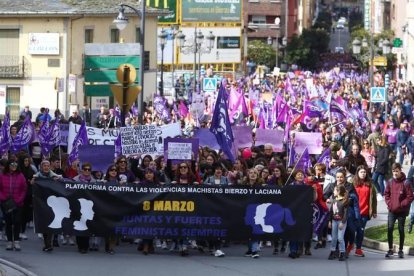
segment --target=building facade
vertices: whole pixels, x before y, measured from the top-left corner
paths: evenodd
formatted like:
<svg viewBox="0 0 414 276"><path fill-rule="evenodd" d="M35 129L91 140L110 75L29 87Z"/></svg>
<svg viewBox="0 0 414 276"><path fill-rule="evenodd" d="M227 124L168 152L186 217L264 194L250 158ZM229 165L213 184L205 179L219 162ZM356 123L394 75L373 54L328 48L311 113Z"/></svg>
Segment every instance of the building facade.
<svg viewBox="0 0 414 276"><path fill-rule="evenodd" d="M119 6L110 0L93 0L78 2L75 6L73 1L63 0L54 1L52 6L47 0L33 2L29 0L3 0L0 10L0 114L4 115L6 106L10 109L12 120L16 120L20 111L24 106L29 105L35 117L41 107L49 107L51 115L58 107L63 114L69 115L69 109L78 109L86 103L94 105L94 97L87 97L84 92L84 51L86 43L139 43L139 36L140 20L132 10L127 14L131 19L129 24L121 33L113 22L117 14ZM144 99L148 100L156 90L156 42L157 16L166 13L157 9L148 8L146 13L145 40L145 49L148 55L146 63L147 67L144 78ZM113 103L112 97L105 95L107 104ZM132 6L136 5L138 1L123 1Z"/></svg>

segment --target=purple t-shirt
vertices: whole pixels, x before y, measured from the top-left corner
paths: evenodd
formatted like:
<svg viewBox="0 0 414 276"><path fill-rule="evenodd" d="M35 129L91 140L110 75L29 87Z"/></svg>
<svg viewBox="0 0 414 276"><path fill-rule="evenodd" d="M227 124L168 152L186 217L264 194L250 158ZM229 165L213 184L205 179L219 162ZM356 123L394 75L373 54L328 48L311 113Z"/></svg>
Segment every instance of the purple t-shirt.
<svg viewBox="0 0 414 276"><path fill-rule="evenodd" d="M388 144L396 144L397 140L396 136L398 131L399 130L395 128L393 129L388 129L386 130L387 140Z"/></svg>

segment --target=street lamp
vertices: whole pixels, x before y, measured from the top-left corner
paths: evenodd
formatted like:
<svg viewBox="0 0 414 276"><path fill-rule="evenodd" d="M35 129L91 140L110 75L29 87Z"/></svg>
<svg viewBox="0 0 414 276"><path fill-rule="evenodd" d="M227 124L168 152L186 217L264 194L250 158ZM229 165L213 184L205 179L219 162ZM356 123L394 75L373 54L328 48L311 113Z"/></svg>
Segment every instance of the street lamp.
<svg viewBox="0 0 414 276"><path fill-rule="evenodd" d="M206 37L208 43L207 48L201 48L204 40L204 34L199 30L197 34L197 27L194 30L194 37L193 44L186 44L185 36L180 29L176 37L178 44L181 53L185 54L192 53L194 54L193 75L194 75L193 92L197 91L196 90L197 82L197 52L199 55L199 62L200 64L201 53L210 53L214 45L215 36L213 35L212 30Z"/></svg>
<svg viewBox="0 0 414 276"><path fill-rule="evenodd" d="M276 28L276 67L279 67L278 64L279 45L279 34L280 22L280 18L278 17L276 17L274 21Z"/></svg>
<svg viewBox="0 0 414 276"><path fill-rule="evenodd" d="M121 31L126 28L129 20L124 13L125 7L129 8L135 12L138 17L140 17L140 69L140 80L141 90L139 98L138 105L140 111L139 122L143 124L144 106L144 99L143 95L145 90L144 89L144 58L145 52L144 48L145 42L145 18L146 8L144 0L139 0L137 4L140 4L140 10L137 9L129 5L125 4L120 4L119 13L117 17L113 22L117 27Z"/></svg>
<svg viewBox="0 0 414 276"><path fill-rule="evenodd" d="M386 55L390 53L391 44L389 40L387 39L385 39L382 44L382 50L384 55Z"/></svg>
<svg viewBox="0 0 414 276"><path fill-rule="evenodd" d="M166 43L167 33L166 33L163 28L161 32L158 36L161 49L161 76L160 80L159 93L161 97L163 96L164 88L163 74L164 58L164 50Z"/></svg>
<svg viewBox="0 0 414 276"><path fill-rule="evenodd" d="M353 49L352 47L352 52L357 55L359 55L361 51L361 45L362 45L361 41L357 38L355 38L352 43Z"/></svg>

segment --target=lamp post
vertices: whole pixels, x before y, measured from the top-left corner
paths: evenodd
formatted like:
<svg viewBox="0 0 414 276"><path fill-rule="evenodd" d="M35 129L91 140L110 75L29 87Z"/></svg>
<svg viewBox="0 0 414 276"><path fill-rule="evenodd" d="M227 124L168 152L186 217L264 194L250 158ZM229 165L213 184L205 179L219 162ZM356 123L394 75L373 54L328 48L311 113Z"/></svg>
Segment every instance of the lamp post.
<svg viewBox="0 0 414 276"><path fill-rule="evenodd" d="M194 54L193 75L194 75L193 86L193 92L197 91L196 90L197 84L197 52L199 55L199 62L200 64L201 53L210 53L213 47L215 38L211 30L208 36L207 34L206 40L207 39L209 43L205 50L201 47L204 40L204 34L199 30L197 34L197 28L194 29L194 39L192 44L186 44L185 36L181 30L177 33L176 37L180 51L182 54L192 53Z"/></svg>
<svg viewBox="0 0 414 276"><path fill-rule="evenodd" d="M276 67L279 67L278 64L279 45L279 34L280 22L280 18L278 17L276 17L274 21L276 28Z"/></svg>
<svg viewBox="0 0 414 276"><path fill-rule="evenodd" d="M125 16L124 12L126 7L130 9L135 12L138 17L140 17L140 69L140 76L141 92L139 96L138 107L140 111L139 121L142 125L143 121L144 109L144 96L143 98L144 90L144 63L145 47L144 49L145 41L145 18L146 8L144 0L139 0L140 8L139 10L129 5L125 4L120 4L119 13L117 17L113 22L117 27L121 31L126 28L129 21L127 17Z"/></svg>
<svg viewBox="0 0 414 276"><path fill-rule="evenodd" d="M161 32L158 36L161 49L161 75L160 80L159 93L161 97L163 96L164 92L164 84L163 75L164 57L164 50L166 43L166 41L167 33L166 33L163 28Z"/></svg>

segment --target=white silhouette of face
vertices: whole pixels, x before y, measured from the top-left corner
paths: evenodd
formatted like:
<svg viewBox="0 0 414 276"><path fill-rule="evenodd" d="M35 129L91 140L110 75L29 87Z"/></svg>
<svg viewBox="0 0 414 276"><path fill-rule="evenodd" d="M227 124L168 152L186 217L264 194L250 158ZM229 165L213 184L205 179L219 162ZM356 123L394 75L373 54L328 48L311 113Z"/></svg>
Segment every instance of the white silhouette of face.
<svg viewBox="0 0 414 276"><path fill-rule="evenodd" d="M272 203L265 203L257 206L256 210L256 214L254 218L254 222L256 225L260 225L265 233L273 233L274 231L274 230L273 226L265 224L265 220L264 220L266 215L267 209L271 204Z"/></svg>
<svg viewBox="0 0 414 276"><path fill-rule="evenodd" d="M93 220L94 214L94 212L92 208L93 207L93 203L91 200L87 200L82 198L77 200L80 202L81 208L81 213L82 217L85 221L88 220Z"/></svg>
<svg viewBox="0 0 414 276"><path fill-rule="evenodd" d="M50 229L51 228L57 229L62 228L62 220L65 218L69 218L71 213L68 200L67 199L63 197L49 196L47 200L47 204L51 207L54 213L54 219L49 225Z"/></svg>

